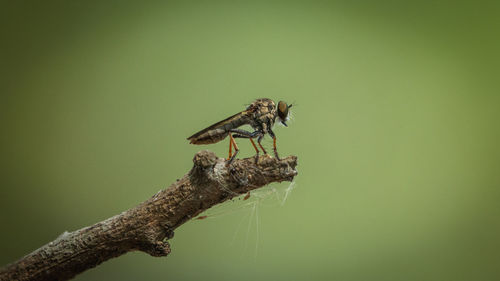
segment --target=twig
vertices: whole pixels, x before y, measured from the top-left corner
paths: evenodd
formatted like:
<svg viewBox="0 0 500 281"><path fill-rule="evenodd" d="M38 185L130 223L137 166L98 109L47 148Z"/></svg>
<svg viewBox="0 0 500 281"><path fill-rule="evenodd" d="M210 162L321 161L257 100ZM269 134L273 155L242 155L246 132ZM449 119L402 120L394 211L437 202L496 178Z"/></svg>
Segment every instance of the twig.
<svg viewBox="0 0 500 281"><path fill-rule="evenodd" d="M193 168L184 176L168 188L159 192L148 200L120 214L103 221L76 231L63 233L55 240L45 245L15 262L0 269L0 280L67 280L84 271L94 267L107 260L135 250L142 251L156 257L169 255L171 249L167 240L173 237L174 229L211 207L239 195L273 182L291 181L297 173L295 169L298 159L293 155L279 161L267 156L261 156L257 164L253 158L235 160L230 166L226 166L225 160L208 151L200 151L195 155Z"/></svg>

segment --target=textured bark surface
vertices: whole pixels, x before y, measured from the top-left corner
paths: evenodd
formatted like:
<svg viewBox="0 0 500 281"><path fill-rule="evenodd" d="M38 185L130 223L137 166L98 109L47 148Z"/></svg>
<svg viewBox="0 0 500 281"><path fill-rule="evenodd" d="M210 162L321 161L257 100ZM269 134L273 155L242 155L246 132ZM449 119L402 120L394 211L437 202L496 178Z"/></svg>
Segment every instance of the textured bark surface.
<svg viewBox="0 0 500 281"><path fill-rule="evenodd" d="M201 151L195 155L193 168L183 177L166 189L159 192L150 199L127 211L103 221L76 231L64 233L55 240L45 245L15 262L0 269L0 280L66 280L111 258L136 250L142 251L156 257L169 255L171 246L166 240L172 237L174 229L211 207L239 195L273 182L292 181L296 173L297 158L293 155L279 161L268 156L261 156L257 164L253 158L235 160L230 166L226 166L224 158L218 158L213 152Z"/></svg>

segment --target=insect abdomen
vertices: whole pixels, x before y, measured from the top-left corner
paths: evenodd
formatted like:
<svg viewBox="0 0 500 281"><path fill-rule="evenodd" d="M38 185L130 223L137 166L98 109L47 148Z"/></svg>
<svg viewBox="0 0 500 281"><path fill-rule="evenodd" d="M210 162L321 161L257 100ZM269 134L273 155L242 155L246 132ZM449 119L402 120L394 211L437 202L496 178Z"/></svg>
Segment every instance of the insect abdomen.
<svg viewBox="0 0 500 281"><path fill-rule="evenodd" d="M210 144L218 142L224 139L228 136L229 132L230 131L227 131L223 128L219 128L210 130L204 132L199 135L198 136L189 138L191 144Z"/></svg>
<svg viewBox="0 0 500 281"><path fill-rule="evenodd" d="M224 139L228 136L230 130L238 127L245 123L245 118L243 118L243 114L240 112L217 123L195 134L188 138L191 144L210 144L218 142Z"/></svg>

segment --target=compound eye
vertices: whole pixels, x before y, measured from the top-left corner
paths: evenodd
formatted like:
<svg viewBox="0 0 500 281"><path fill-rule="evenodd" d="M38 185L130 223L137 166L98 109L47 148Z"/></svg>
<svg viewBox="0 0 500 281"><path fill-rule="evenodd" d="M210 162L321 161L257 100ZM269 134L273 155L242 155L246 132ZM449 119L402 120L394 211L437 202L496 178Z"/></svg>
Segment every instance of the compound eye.
<svg viewBox="0 0 500 281"><path fill-rule="evenodd" d="M281 120L286 120L286 119L288 115L288 110L289 106L283 101L279 101L278 106L278 116L279 116Z"/></svg>

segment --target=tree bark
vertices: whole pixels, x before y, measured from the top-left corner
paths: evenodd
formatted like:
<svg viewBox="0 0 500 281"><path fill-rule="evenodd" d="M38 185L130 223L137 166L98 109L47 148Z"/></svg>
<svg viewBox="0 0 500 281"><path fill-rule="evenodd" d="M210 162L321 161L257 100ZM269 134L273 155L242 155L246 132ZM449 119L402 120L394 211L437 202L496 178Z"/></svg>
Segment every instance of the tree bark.
<svg viewBox="0 0 500 281"><path fill-rule="evenodd" d="M268 156L261 156L255 164L255 158L237 159L228 167L224 158L219 158L211 151L200 151L193 157L194 166L189 172L166 189L162 190L146 201L137 206L96 224L71 232L65 232L56 239L0 270L0 280L67 280L84 271L94 267L107 260L135 250L142 251L156 257L165 256L170 253L170 245L166 240L172 238L175 229L202 212L215 205L273 182L292 181L297 172L295 168L297 164L297 157L290 156L280 161Z"/></svg>

